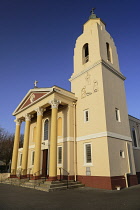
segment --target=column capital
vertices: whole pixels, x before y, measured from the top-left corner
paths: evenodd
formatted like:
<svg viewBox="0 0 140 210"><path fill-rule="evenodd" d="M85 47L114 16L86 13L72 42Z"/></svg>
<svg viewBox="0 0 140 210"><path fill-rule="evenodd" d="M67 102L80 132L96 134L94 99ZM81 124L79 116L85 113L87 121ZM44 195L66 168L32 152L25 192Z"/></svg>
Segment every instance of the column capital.
<svg viewBox="0 0 140 210"><path fill-rule="evenodd" d="M37 116L42 115L43 117L44 108L38 107L35 111L37 112Z"/></svg>
<svg viewBox="0 0 140 210"><path fill-rule="evenodd" d="M49 101L49 105L50 103L51 105L52 110L53 108L57 108L58 110L58 105L62 102L56 99L52 99L54 100Z"/></svg>
<svg viewBox="0 0 140 210"><path fill-rule="evenodd" d="M25 121L31 121L32 115L27 113L26 115L25 113Z"/></svg>
<svg viewBox="0 0 140 210"><path fill-rule="evenodd" d="M17 119L14 120L15 123L16 121L16 125L21 125L22 121L22 120L17 118Z"/></svg>

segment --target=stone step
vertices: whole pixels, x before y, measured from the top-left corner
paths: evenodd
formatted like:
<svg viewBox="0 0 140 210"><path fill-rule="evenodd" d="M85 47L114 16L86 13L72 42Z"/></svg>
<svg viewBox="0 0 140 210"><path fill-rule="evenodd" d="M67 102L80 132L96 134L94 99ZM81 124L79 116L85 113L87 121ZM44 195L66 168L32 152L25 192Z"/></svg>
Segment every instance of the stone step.
<svg viewBox="0 0 140 210"><path fill-rule="evenodd" d="M6 184L18 185L18 186L24 183L30 181L27 179L21 179L13 178L9 178L6 180L2 182Z"/></svg>
<svg viewBox="0 0 140 210"><path fill-rule="evenodd" d="M68 185L68 188L65 184L65 186L58 187L60 186L56 187L54 187L49 189L49 192L55 191L59 191L64 190L76 188L83 187L85 186L82 184L70 184L72 185Z"/></svg>
<svg viewBox="0 0 140 210"><path fill-rule="evenodd" d="M74 181L70 183L69 182L68 187L66 182L63 183L61 182L56 183L56 182L52 184L48 184L44 183L45 184L40 184L40 185L35 187L35 189L49 192L59 190L63 190L75 188L82 187L84 187L84 185L79 182L74 182Z"/></svg>
<svg viewBox="0 0 140 210"><path fill-rule="evenodd" d="M82 187L84 187L84 185L82 184L73 184L75 185L68 186L68 189L67 186L61 186L53 188L49 188L48 190L48 188L43 186L38 186L34 188L37 190L39 190L49 192L58 191L70 189Z"/></svg>
<svg viewBox="0 0 140 210"><path fill-rule="evenodd" d="M29 180L30 183L37 183L45 181L45 179L40 179L36 180Z"/></svg>
<svg viewBox="0 0 140 210"><path fill-rule="evenodd" d="M67 186L67 182L62 182L55 184L53 182L50 186L50 188L54 188L58 186L58 187L63 186ZM70 181L72 182L68 182L68 186L79 184L80 184L80 182Z"/></svg>
<svg viewBox="0 0 140 210"><path fill-rule="evenodd" d="M13 180L9 179L5 182L3 183L9 184L16 185L27 188L31 188L34 189L48 192L64 190L71 189L73 188L84 187L84 185L80 183L82 182L70 180L68 183L68 187L67 184L67 180L59 181L45 181L44 183L44 180L30 180L26 179L22 180L16 179Z"/></svg>

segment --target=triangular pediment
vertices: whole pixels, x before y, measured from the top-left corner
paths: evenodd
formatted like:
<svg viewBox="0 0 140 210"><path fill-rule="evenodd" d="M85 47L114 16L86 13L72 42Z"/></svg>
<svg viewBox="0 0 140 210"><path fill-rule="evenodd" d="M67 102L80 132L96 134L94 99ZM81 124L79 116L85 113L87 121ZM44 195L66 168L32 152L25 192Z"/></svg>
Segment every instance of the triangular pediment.
<svg viewBox="0 0 140 210"><path fill-rule="evenodd" d="M25 102L26 103L23 103L22 107L21 105L21 109L22 109L29 105L30 104L31 104L41 97L48 93L49 92L34 92L32 93L31 93Z"/></svg>
<svg viewBox="0 0 140 210"><path fill-rule="evenodd" d="M23 110L24 109L25 109L36 102L40 99L46 96L51 92L52 92L52 88L40 88L36 89L31 89L26 95L16 109L13 114L14 115L18 112Z"/></svg>

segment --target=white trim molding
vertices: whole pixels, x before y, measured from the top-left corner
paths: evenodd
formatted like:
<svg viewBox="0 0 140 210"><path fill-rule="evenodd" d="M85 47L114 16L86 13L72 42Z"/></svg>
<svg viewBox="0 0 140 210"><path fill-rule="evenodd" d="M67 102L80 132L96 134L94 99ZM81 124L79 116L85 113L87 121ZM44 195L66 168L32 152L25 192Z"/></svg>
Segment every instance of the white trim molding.
<svg viewBox="0 0 140 210"><path fill-rule="evenodd" d="M72 137L64 137L66 138L63 138L59 139L59 137L57 141L58 143L69 142L73 142L74 140L74 138Z"/></svg>
<svg viewBox="0 0 140 210"><path fill-rule="evenodd" d="M122 73L115 69L110 65L102 59L100 60L99 60L91 66L90 67L75 75L72 75L70 79L69 80L70 82L80 76L86 72L87 72L93 68L94 68L99 65L102 64L104 66L113 73L115 74L123 80L127 79L126 78Z"/></svg>
<svg viewBox="0 0 140 210"><path fill-rule="evenodd" d="M133 149L136 150L140 150L140 147L134 147L133 145Z"/></svg>
<svg viewBox="0 0 140 210"><path fill-rule="evenodd" d="M116 133L110 132L106 131L108 132L103 132L87 135L85 136L81 136L76 138L76 141L80 141L92 139L104 137L108 137L117 138L118 139L132 142L132 141L131 137L127 136L124 136Z"/></svg>
<svg viewBox="0 0 140 210"><path fill-rule="evenodd" d="M29 149L31 149L35 148L35 144L31 145L30 144Z"/></svg>

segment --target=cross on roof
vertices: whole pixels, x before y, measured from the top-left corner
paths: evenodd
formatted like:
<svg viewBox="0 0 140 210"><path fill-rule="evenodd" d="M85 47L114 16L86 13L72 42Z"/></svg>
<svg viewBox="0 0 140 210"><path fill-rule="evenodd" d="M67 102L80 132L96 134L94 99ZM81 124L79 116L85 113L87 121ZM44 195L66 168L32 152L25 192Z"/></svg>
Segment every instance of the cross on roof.
<svg viewBox="0 0 140 210"><path fill-rule="evenodd" d="M91 13L92 14L94 14L94 10L97 8L92 8Z"/></svg>
<svg viewBox="0 0 140 210"><path fill-rule="evenodd" d="M34 83L34 88L38 87L37 86L38 81L36 79Z"/></svg>

